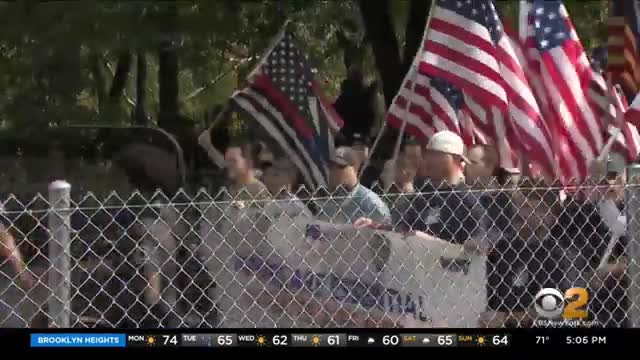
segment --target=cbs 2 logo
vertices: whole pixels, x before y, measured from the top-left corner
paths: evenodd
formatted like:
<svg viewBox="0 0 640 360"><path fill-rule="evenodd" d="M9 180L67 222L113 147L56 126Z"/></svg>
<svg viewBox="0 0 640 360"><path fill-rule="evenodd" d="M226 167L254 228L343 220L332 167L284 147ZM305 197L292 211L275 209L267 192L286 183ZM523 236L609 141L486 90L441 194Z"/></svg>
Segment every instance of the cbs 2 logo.
<svg viewBox="0 0 640 360"><path fill-rule="evenodd" d="M587 305L589 298L589 294L585 288L575 287L565 291L564 295L556 289L550 288L542 288L536 295L534 301L534 306L537 313L541 316L548 319L556 318L561 314L563 319L569 320L578 319L584 319L588 317Z"/></svg>

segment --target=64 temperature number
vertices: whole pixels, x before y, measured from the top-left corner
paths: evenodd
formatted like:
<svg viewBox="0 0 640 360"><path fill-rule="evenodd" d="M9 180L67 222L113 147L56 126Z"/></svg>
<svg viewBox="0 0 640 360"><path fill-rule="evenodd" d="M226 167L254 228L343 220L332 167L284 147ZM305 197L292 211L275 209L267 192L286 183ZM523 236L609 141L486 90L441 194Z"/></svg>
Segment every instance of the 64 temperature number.
<svg viewBox="0 0 640 360"><path fill-rule="evenodd" d="M492 338L492 344L495 346L508 346L509 344L509 339L508 335L494 335Z"/></svg>

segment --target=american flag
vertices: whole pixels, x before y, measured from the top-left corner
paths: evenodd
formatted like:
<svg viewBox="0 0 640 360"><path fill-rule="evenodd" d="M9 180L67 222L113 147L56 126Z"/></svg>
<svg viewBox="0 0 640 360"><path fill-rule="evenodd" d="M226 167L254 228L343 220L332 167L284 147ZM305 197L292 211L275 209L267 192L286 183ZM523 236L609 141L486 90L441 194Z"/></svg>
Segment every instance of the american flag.
<svg viewBox="0 0 640 360"><path fill-rule="evenodd" d="M467 147L471 146L475 144L489 144L489 140L487 136L478 128L474 126L472 117L469 113L464 107L458 110L457 115L461 130L461 136L464 142Z"/></svg>
<svg viewBox="0 0 640 360"><path fill-rule="evenodd" d="M440 131L447 130L454 132L462 136L462 130L461 125L458 121L457 113L462 103L462 92L441 79L427 77L419 73L416 68L412 66L404 81L401 89L395 98L386 115L387 123L396 128L401 129L404 121L406 121L405 131L424 142L434 134Z"/></svg>
<svg viewBox="0 0 640 360"><path fill-rule="evenodd" d="M484 145L493 144L498 154L500 167L505 168L520 168L517 149L511 143L514 139L514 135L509 127L507 122L509 118L495 107L490 107L488 112L483 106L477 102L472 97L465 93L464 98L466 111L462 112L463 116L469 117L467 121L473 125L473 134L475 138L475 143Z"/></svg>
<svg viewBox="0 0 640 360"><path fill-rule="evenodd" d="M626 95L630 97L635 95L640 88L640 55L638 47L638 42L640 39L640 2L636 0L630 1L615 0L610 2L612 7L610 13L608 27L608 53L607 72L611 73L615 83L621 84Z"/></svg>
<svg viewBox="0 0 640 360"><path fill-rule="evenodd" d="M609 109L609 104L599 105L589 93L595 91L603 91L603 79L591 69L589 62L562 1L548 1L536 0L532 2L521 2L521 15L520 19L521 33L525 38L526 54L532 62L530 68L537 72L534 76L539 76L543 87L542 92L537 95L547 107L543 112L552 132L556 155L560 166L560 176L566 183L571 179L581 180L588 176L590 164L599 154L604 144L605 129L603 111Z"/></svg>
<svg viewBox="0 0 640 360"><path fill-rule="evenodd" d="M465 103L474 124L488 135L499 151L501 166L506 167L514 167L514 155L519 151L524 151L532 155L529 160L539 163L549 173L554 174L554 161L549 132L546 128L539 109L514 48L512 40L505 31L493 1L489 0L438 0L432 12L425 46L426 50L421 59L419 66L420 72L428 76L437 76L449 82L463 91Z"/></svg>
<svg viewBox="0 0 640 360"><path fill-rule="evenodd" d="M625 121L637 127L638 128L640 128L640 96L636 96L629 107L625 113Z"/></svg>
<svg viewBox="0 0 640 360"><path fill-rule="evenodd" d="M314 190L327 184L328 174L328 162L333 152L333 136L344 124L326 98L322 95L318 84L314 79L312 68L308 63L305 55L295 46L292 34L284 32L279 40L254 72L248 87L233 94L232 99L235 104L254 118L299 170L308 189Z"/></svg>
<svg viewBox="0 0 640 360"><path fill-rule="evenodd" d="M620 130L615 140L612 150L619 153L624 154L627 161L629 163L636 161L640 152L640 134L638 131L637 127L626 121L624 116L621 117L613 116L614 121L609 127L608 131L610 136L616 136L616 128L620 129ZM616 112L619 110L626 113L629 109L629 105L621 89L617 87L612 87L612 95Z"/></svg>

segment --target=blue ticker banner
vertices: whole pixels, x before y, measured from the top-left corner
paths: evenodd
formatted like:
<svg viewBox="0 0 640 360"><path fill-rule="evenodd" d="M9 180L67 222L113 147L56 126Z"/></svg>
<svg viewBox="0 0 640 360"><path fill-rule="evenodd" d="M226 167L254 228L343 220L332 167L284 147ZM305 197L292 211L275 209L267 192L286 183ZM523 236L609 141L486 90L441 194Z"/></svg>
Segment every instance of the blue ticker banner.
<svg viewBox="0 0 640 360"><path fill-rule="evenodd" d="M70 333L66 334L62 333L35 333L30 335L30 345L32 348L37 347L119 347L126 347L126 338L125 334L97 333L87 333L83 334L75 333Z"/></svg>

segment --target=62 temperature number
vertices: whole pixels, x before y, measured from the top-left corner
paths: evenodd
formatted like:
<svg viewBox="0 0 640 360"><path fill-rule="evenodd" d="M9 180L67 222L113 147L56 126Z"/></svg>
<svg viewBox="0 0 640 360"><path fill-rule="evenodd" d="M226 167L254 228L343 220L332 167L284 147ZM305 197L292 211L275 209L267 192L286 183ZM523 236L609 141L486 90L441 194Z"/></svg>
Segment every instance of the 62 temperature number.
<svg viewBox="0 0 640 360"><path fill-rule="evenodd" d="M288 344L288 339L287 335L274 335L272 339L272 342L274 346L287 346Z"/></svg>

